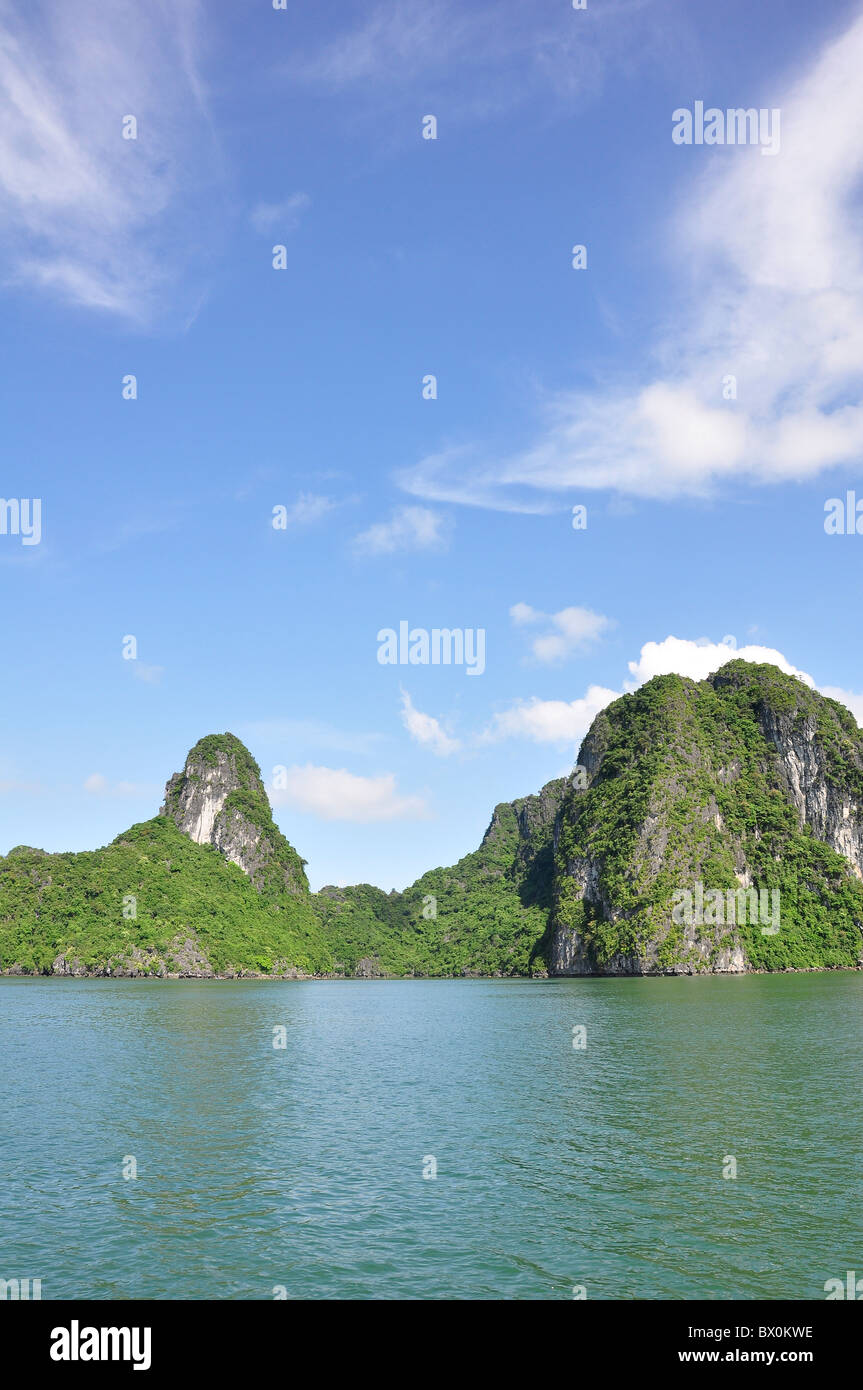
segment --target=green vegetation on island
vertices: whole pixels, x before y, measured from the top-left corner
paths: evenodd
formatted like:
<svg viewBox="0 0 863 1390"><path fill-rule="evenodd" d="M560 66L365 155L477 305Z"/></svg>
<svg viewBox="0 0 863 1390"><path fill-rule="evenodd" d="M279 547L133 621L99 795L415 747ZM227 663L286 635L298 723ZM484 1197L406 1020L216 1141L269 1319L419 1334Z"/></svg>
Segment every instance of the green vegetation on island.
<svg viewBox="0 0 863 1390"><path fill-rule="evenodd" d="M439 976L684 972L854 967L860 964L863 933L863 736L847 709L775 668L732 660L707 681L660 675L598 714L579 752L584 776L550 782L538 794L497 806L480 847L449 868L432 869L403 892L386 893L368 884L309 893L304 861L275 824L257 763L239 739L227 733L201 739L168 784L161 815L130 828L101 850L53 855L21 845L0 860L0 972L45 974ZM676 918L674 898L695 885L701 891L779 893L782 925L775 931L747 918L689 924Z"/></svg>

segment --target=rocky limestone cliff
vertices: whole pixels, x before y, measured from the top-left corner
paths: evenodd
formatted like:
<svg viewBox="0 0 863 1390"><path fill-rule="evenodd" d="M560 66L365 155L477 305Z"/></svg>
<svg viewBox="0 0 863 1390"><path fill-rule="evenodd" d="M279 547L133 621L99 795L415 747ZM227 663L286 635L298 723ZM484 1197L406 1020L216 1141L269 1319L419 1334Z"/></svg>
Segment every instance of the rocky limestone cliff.
<svg viewBox="0 0 863 1390"><path fill-rule="evenodd" d="M478 852L489 851L499 842L507 844L511 857L509 865L497 872L506 873L518 884L523 902L550 904L553 867L554 829L568 785L566 778L558 778L544 785L538 793L496 805Z"/></svg>
<svg viewBox="0 0 863 1390"><path fill-rule="evenodd" d="M551 835L567 785L566 778L558 778L544 785L539 793L526 796L511 802L499 803L495 808L480 847L493 843L502 832L503 824L511 815L515 816L518 829L518 858L525 863L529 862L546 839Z"/></svg>
<svg viewBox="0 0 863 1390"><path fill-rule="evenodd" d="M303 978L311 975L482 976L686 973L859 967L863 940L863 737L849 711L775 669L734 660L705 682L662 675L598 714L578 755L587 779L557 779L535 795L497 804L479 847L450 867L432 869L402 892L386 892L366 884L309 895L303 861L275 825L257 763L231 733L202 738L167 785L161 815L127 829L101 850L57 855L19 845L0 861L0 973L24 974ZM781 903L776 921L709 911L678 917L676 901L681 892L702 904L710 896L731 907Z"/></svg>
<svg viewBox="0 0 863 1390"><path fill-rule="evenodd" d="M835 781L830 778L821 726L815 713L796 714L764 706L759 712L760 727L777 754L777 769L786 790L798 813L801 825L808 825L817 838L830 846L847 860L858 878L863 878L863 817L861 813L860 790L846 778ZM849 735L848 758L853 769L863 772L863 758L860 747Z"/></svg>
<svg viewBox="0 0 863 1390"><path fill-rule="evenodd" d="M734 660L705 682L660 676L599 714L582 746L578 761L588 772L587 788L570 787L555 828L555 895L549 964L552 974L623 974L723 972L855 964L860 959L863 927L863 737L849 711L774 668ZM700 888L723 893L725 904L692 920L674 911L681 890L696 894ZM779 924L766 917L743 911L737 889L778 892Z"/></svg>
<svg viewBox="0 0 863 1390"><path fill-rule="evenodd" d="M228 860L242 869L260 892L305 894L309 891L303 861L274 824L259 767L241 741L230 733L208 736L197 743L187 756L183 772L173 774L166 785L165 800L159 815L170 817L181 831L198 844L210 844Z"/></svg>

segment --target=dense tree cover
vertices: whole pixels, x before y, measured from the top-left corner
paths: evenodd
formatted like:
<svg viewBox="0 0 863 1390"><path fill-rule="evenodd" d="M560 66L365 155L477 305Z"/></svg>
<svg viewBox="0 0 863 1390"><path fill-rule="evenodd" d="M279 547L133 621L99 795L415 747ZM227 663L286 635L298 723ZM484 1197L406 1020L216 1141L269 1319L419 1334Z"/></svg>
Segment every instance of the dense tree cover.
<svg viewBox="0 0 863 1390"><path fill-rule="evenodd" d="M92 852L53 854L20 846L0 861L0 970L17 965L26 971L47 972L59 954L98 971L132 959L135 948L147 958L146 970L175 969L168 952L172 942L193 938L214 971L241 970L271 972L279 961L308 973L329 970L332 958L310 899L284 894L280 902L258 892L244 873L208 845L198 845L182 834L168 817L158 817L130 828L105 848ZM123 915L130 910L129 897L134 898L134 917Z"/></svg>
<svg viewBox="0 0 863 1390"><path fill-rule="evenodd" d="M153 974L178 968L171 948L191 937L214 971L281 972L294 965L304 973L353 974L361 960L387 976L543 973L542 939L547 927L552 871L548 824L521 836L517 813L539 799L498 806L482 846L450 869L434 869L403 893L387 894L369 884L312 895L279 885L278 876L268 875L261 889L211 846L194 844L167 815L132 827L103 850L55 855L20 846L0 861L0 968L48 973L58 955L96 972L128 965ZM272 822L269 804L251 791L231 792L224 806L236 807L269 835L281 864L287 851L302 869L302 862ZM564 784L559 782L546 789L552 818ZM224 752L223 736L201 742ZM135 898L135 917L124 916L124 903Z"/></svg>
<svg viewBox="0 0 863 1390"><path fill-rule="evenodd" d="M537 804L539 797L499 805L480 848L459 861L454 867L433 869L402 893L387 894L367 884L341 890L327 889L317 899L336 962L349 974L361 959L375 959L385 973L439 976L544 974L546 937L552 887L552 844L548 818L525 835L520 834L518 816L522 809ZM552 820L564 787L562 779L543 789Z"/></svg>
<svg viewBox="0 0 863 1390"><path fill-rule="evenodd" d="M656 678L599 715L589 738L603 758L590 790L570 792L562 813L557 869L557 917L562 926L578 930L599 967L617 953L640 954L653 942L662 966L685 960L682 926L672 922L673 893L700 880L706 889L737 889L736 870L745 865L755 889L781 890L781 926L778 933L764 935L758 922L736 926L751 966L767 970L855 965L860 957L863 920L863 887L846 860L801 825L783 775L776 746L764 734L765 725L774 725L784 739L797 731L814 739L827 780L849 804L860 806L863 741L850 712L773 667L733 660L709 681L697 682L672 675ZM598 865L602 904L586 904L566 866L587 856ZM733 938L731 929L716 945L714 955ZM651 825L654 845L643 829Z"/></svg>
<svg viewBox="0 0 863 1390"><path fill-rule="evenodd" d="M544 974L554 926L577 930L599 970L614 954L641 955L652 944L660 968L688 962L683 928L672 920L674 891L700 880L706 889L737 889L742 867L756 889L781 890L781 930L767 936L752 922L713 936L708 966L736 934L752 967L766 969L854 966L860 958L863 888L847 861L801 824L780 765L775 739L815 748L818 768L840 805L863 804L863 738L850 712L775 669L734 660L706 682L664 675L616 701L596 718L579 757L593 772L588 790L553 781L536 796L498 806L480 847L450 868L434 868L401 894L363 885L309 894L303 861L275 825L257 764L240 741L228 733L203 739L167 787L165 815L132 827L101 851L56 855L20 846L0 861L0 970L50 971L58 956L94 972L131 966L150 974L187 968L187 941L214 972L365 974L432 976ZM220 814L229 828L251 826L255 862L252 879L210 845L197 845L178 830L171 816L200 769L219 765L227 754L240 785L230 791ZM589 862L599 890L587 904L571 868ZM558 847L552 833L558 811Z"/></svg>

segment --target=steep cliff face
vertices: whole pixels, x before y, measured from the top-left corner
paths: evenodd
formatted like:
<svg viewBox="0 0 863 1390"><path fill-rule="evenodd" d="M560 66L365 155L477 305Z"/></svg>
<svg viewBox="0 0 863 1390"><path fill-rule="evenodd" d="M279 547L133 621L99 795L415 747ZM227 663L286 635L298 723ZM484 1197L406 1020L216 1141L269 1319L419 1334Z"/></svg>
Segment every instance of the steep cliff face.
<svg viewBox="0 0 863 1390"><path fill-rule="evenodd" d="M847 760L845 775L840 771L836 782L830 778L824 739L824 720L820 724L816 713L800 712L796 715L764 706L760 712L760 725L765 737L776 751L778 773L803 825L811 827L813 834L831 847L848 861L858 878L863 878L863 820L859 799L860 789L854 786L854 774L861 771L860 747L853 734L839 726L840 731L846 733L845 743Z"/></svg>
<svg viewBox="0 0 863 1390"><path fill-rule="evenodd" d="M555 974L623 974L716 972L855 965L863 944L863 738L848 710L773 668L734 660L704 683L673 676L657 678L599 714L585 740L578 760L588 771L588 787L569 790L555 828L555 885L549 969Z"/></svg>
<svg viewBox="0 0 863 1390"><path fill-rule="evenodd" d="M240 740L229 734L209 736L199 741L187 756L183 772L174 774L167 783L164 803L159 814L170 817L181 831L198 844L211 844L229 861L241 867L260 892L305 894L309 891L303 861L274 824L259 767Z"/></svg>
<svg viewBox="0 0 863 1390"><path fill-rule="evenodd" d="M513 851L512 872L518 877L531 876L535 879L547 875L550 881L552 866L551 854L554 828L567 784L563 777L544 785L538 793L496 806L491 821L481 843L480 851L490 848L501 837L510 839Z"/></svg>

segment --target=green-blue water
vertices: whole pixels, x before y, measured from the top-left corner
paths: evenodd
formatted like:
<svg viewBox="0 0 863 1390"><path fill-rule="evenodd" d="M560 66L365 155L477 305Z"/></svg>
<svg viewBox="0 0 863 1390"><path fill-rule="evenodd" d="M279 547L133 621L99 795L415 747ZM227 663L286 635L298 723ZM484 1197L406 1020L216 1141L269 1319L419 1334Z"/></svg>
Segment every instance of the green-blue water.
<svg viewBox="0 0 863 1390"><path fill-rule="evenodd" d="M272 1298L276 1285L299 1298L570 1298L579 1284L591 1299L824 1298L824 1281L862 1268L861 1191L863 975L839 973L734 978L562 981L318 982L0 981L2 1084L0 1278L40 1278L46 1298ZM587 1026L587 1050L572 1048L576 1025ZM124 1157L137 1159L138 1179L123 1180ZM437 1178L423 1179L425 1156L437 1159ZM727 1155L737 1160L737 1179L722 1177ZM285 1028L286 1048L272 1047L277 1026Z"/></svg>

